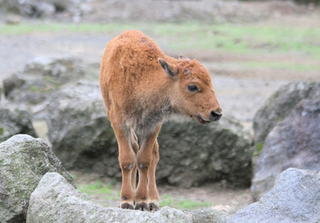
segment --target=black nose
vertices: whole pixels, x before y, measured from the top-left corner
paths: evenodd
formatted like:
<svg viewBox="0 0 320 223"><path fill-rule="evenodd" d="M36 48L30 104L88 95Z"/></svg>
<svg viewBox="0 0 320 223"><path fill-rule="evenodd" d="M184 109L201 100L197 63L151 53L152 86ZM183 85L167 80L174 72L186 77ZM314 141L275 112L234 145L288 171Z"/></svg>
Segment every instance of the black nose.
<svg viewBox="0 0 320 223"><path fill-rule="evenodd" d="M213 121L217 121L221 118L222 114L214 111L211 111L211 116Z"/></svg>

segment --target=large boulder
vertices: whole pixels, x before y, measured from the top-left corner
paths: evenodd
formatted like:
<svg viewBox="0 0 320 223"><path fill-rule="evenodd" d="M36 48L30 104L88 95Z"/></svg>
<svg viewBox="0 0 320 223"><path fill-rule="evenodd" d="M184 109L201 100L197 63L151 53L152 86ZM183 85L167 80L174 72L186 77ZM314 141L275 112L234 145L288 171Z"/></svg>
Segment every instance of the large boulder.
<svg viewBox="0 0 320 223"><path fill-rule="evenodd" d="M81 60L77 58L65 56L67 57L37 57L29 61L22 72L12 75L4 80L3 83L5 95L9 100L18 103L38 104L43 102L47 99L51 97L52 93L58 90L62 86L71 81L75 81L82 77L84 73Z"/></svg>
<svg viewBox="0 0 320 223"><path fill-rule="evenodd" d="M208 181L213 181L226 180L235 186L246 187L250 185L252 174L251 164L252 152L251 148L252 140L250 133L244 128L240 122L228 116L224 116L218 123L207 125L202 125L192 120L174 118L164 123L158 138L160 149L160 159L157 169L157 180L185 187L197 186Z"/></svg>
<svg viewBox="0 0 320 223"><path fill-rule="evenodd" d="M278 122L282 120L291 113L291 111L301 100L306 99L315 99L320 98L320 82L298 82L294 83L290 83L282 86L273 94L269 98L265 103L258 111L255 116L253 124L255 139L255 146L258 152L260 151L263 145L266 138L271 130L276 126Z"/></svg>
<svg viewBox="0 0 320 223"><path fill-rule="evenodd" d="M48 133L53 152L59 157L66 168L83 171L96 172L103 175L120 178L121 174L118 162L118 151L116 138L110 123L107 118L104 104L98 83L85 84L58 92L52 97L47 108L48 112L46 119L48 126Z"/></svg>
<svg viewBox="0 0 320 223"><path fill-rule="evenodd" d="M237 121L231 118L223 117L219 124L201 125L193 121L188 121L177 119L172 119L164 124L158 139L160 146L160 160L157 170L157 181L188 187L193 186L209 181L218 181L224 179L238 186L249 186L252 174L251 165L252 152L251 147L252 140L249 132ZM118 153L117 142L112 128L107 118L100 90L98 84L86 84L61 91L54 95L48 106L47 120L49 131L49 136L54 153L59 157L67 169L74 169L84 171L92 171L111 177L122 178L118 162Z"/></svg>
<svg viewBox="0 0 320 223"><path fill-rule="evenodd" d="M38 137L32 125L30 115L25 110L17 109L11 109L0 106L0 143L8 139L12 136L18 134L26 134L30 135L34 137Z"/></svg>
<svg viewBox="0 0 320 223"><path fill-rule="evenodd" d="M299 103L284 120L278 122L278 123L269 134L261 151L261 152L254 157L254 175L252 182L251 191L254 199L257 200L264 193L271 189L277 176L283 171L290 167L294 167L316 171L320 171L320 135L320 98L316 100L304 100Z"/></svg>
<svg viewBox="0 0 320 223"><path fill-rule="evenodd" d="M154 213L132 210L128 210L117 208L107 208L88 199L86 195L75 189L60 175L57 173L47 173L41 180L39 184L31 196L27 217L27 223L33 223L72 222L120 222L137 222L141 223L146 222L182 222L180 223L192 222L190 217L182 212L182 211L167 207L162 208L160 211Z"/></svg>
<svg viewBox="0 0 320 223"><path fill-rule="evenodd" d="M192 216L192 222L195 223L224 223L229 219L235 215L236 209L234 209L229 206L218 205L218 206L213 207L209 208L190 210L185 210L185 213Z"/></svg>
<svg viewBox="0 0 320 223"><path fill-rule="evenodd" d="M70 187L74 187L72 178L66 171L59 160L52 152L46 143L41 139L36 139L27 135L15 135L6 141L0 144L0 222L5 223L14 222L16 223L25 222L30 196L45 173L54 171L60 173L70 183Z"/></svg>
<svg viewBox="0 0 320 223"><path fill-rule="evenodd" d="M164 207L156 212L145 212L134 210L129 210L117 208L108 208L101 205L90 200L87 195L77 190L64 179L60 174L52 172L53 173L46 173L34 191L31 195L27 216L27 223L31 223L72 222L93 222L97 223L112 222L124 223L129 222L136 223L152 222L156 223L177 222L185 223L189 222L200 223L218 222L222 223L233 214L233 211L224 211L214 207L213 208L193 210L185 210L184 212L168 207Z"/></svg>
<svg viewBox="0 0 320 223"><path fill-rule="evenodd" d="M243 222L252 223L259 222L263 223L280 222L288 222L303 223L320 222L320 173L316 173L308 170L304 170L289 168L278 177L274 186L271 191L262 196L258 202L252 204L236 213L234 217L227 221L229 223L236 223Z"/></svg>
<svg viewBox="0 0 320 223"><path fill-rule="evenodd" d="M44 76L44 78L57 84L63 84L71 80L77 79L84 75L81 59L74 57L67 56L63 57L36 57L27 63L24 69L24 73L32 75L40 76Z"/></svg>

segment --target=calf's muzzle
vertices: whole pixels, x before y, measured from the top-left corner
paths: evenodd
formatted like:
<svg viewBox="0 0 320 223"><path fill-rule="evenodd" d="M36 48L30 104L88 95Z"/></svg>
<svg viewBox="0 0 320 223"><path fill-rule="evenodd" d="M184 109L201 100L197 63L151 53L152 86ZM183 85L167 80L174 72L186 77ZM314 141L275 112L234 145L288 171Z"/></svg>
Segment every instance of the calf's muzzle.
<svg viewBox="0 0 320 223"><path fill-rule="evenodd" d="M210 116L211 114L210 120L214 121L218 121L221 117L222 116L221 111L222 110L217 110L215 111L211 111Z"/></svg>

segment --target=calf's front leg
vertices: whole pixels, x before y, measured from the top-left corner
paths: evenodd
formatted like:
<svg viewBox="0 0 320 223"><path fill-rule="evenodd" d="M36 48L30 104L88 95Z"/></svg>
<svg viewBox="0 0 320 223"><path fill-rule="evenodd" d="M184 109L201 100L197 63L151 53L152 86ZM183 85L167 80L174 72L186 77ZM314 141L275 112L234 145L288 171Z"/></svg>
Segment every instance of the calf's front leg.
<svg viewBox="0 0 320 223"><path fill-rule="evenodd" d="M160 124L155 130L154 132L150 133L144 133L142 136L141 144L141 148L137 154L137 162L139 174L139 181L138 186L136 192L136 202L135 209L144 211L145 210L149 211L150 210L149 206L148 189L148 173L151 167L151 170L153 165L152 165L154 146L156 142L157 137L161 128Z"/></svg>
<svg viewBox="0 0 320 223"><path fill-rule="evenodd" d="M156 184L155 171L156 173L156 167L159 160L159 146L157 140L156 140L153 147L153 152L151 166L149 167L148 174L148 192L149 206L150 210L155 211L159 210L159 205L158 201L159 199L158 192Z"/></svg>
<svg viewBox="0 0 320 223"><path fill-rule="evenodd" d="M124 209L133 209L134 207L134 189L132 186L132 173L135 168L135 153L132 147L131 140L132 142L131 136L131 132L126 129L124 129L113 124L113 126L116 136L118 142L119 152L119 162L122 173L122 177L121 198L120 207Z"/></svg>

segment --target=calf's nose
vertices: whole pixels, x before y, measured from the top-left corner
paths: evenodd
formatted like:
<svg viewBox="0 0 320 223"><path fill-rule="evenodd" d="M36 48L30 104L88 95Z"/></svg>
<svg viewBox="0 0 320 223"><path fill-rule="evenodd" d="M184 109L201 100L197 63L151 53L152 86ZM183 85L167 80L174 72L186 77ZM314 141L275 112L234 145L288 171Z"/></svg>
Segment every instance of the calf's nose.
<svg viewBox="0 0 320 223"><path fill-rule="evenodd" d="M211 111L211 118L213 121L217 121L221 118L222 114L220 112L216 111Z"/></svg>

